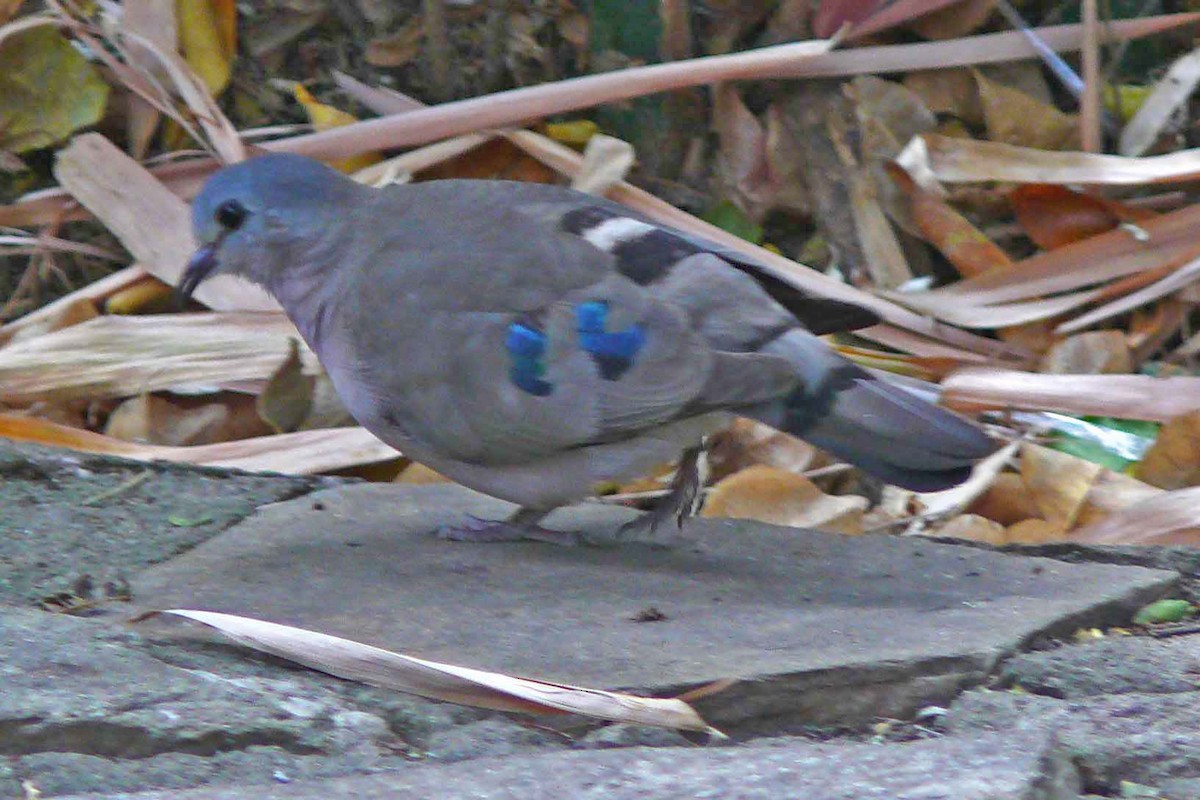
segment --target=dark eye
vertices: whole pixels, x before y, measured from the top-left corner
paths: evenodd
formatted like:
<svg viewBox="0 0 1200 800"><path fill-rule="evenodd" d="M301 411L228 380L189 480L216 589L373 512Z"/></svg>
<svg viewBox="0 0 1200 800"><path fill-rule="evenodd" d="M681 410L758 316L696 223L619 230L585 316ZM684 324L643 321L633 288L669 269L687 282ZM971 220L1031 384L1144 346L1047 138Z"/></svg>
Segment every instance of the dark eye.
<svg viewBox="0 0 1200 800"><path fill-rule="evenodd" d="M215 210L214 219L220 226L230 231L236 230L243 224L249 213L240 202L233 200L222 202Z"/></svg>

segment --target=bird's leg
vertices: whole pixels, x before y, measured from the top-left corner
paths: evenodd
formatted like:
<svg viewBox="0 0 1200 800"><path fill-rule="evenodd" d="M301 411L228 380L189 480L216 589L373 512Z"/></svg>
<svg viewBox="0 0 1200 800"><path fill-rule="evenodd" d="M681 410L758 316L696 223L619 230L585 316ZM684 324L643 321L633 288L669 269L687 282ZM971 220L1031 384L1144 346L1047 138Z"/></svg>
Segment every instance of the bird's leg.
<svg viewBox="0 0 1200 800"><path fill-rule="evenodd" d="M656 536L658 529L666 522L674 520L676 530L681 529L685 520L695 513L702 482L701 460L706 448L706 442L702 441L698 446L684 449L667 495L660 500L650 512L622 526L619 538L645 538L648 542L670 546L676 537L675 533L667 533L663 536Z"/></svg>
<svg viewBox="0 0 1200 800"><path fill-rule="evenodd" d="M551 530L538 525L553 509L522 507L507 519L498 521L469 516L469 521L463 525L441 527L436 533L438 538L454 541L481 543L520 541L535 541L574 547L579 543L579 535L573 532Z"/></svg>

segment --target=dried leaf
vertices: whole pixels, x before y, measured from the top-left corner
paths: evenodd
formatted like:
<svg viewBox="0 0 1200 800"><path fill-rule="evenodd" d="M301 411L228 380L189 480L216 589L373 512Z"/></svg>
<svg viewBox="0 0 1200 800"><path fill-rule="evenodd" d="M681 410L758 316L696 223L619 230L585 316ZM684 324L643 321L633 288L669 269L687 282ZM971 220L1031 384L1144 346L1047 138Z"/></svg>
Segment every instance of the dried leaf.
<svg viewBox="0 0 1200 800"><path fill-rule="evenodd" d="M920 98L927 109L935 114L952 116L972 126L982 127L984 123L983 111L980 103L978 89L973 73L966 68L911 71L905 76L903 82L906 87Z"/></svg>
<svg viewBox="0 0 1200 800"><path fill-rule="evenodd" d="M195 246L188 206L147 171L100 134L83 134L75 138L70 145L57 153L54 173L59 182L105 224L144 267L167 284L177 283ZM231 276L217 276L200 284L195 294L200 301L216 309L278 310L279 306L264 290Z"/></svg>
<svg viewBox="0 0 1200 800"><path fill-rule="evenodd" d="M963 0L947 7L921 16L909 23L908 27L923 37L936 40L954 38L966 35L983 25L993 13L998 0Z"/></svg>
<svg viewBox="0 0 1200 800"><path fill-rule="evenodd" d="M39 25L0 38L0 94L4 99L0 117L0 149L21 153L45 147L60 141L79 129L96 123L103 115L109 94L109 87L83 55L58 30L46 25Z"/></svg>
<svg viewBox="0 0 1200 800"><path fill-rule="evenodd" d="M1050 522L1069 528L1074 524L1084 504L1085 499L1103 470L1099 465L1053 450L1026 442L1022 448L1020 463L1020 474L1035 506L1039 509L1040 517Z"/></svg>
<svg viewBox="0 0 1200 800"><path fill-rule="evenodd" d="M208 444L267 435L272 431L256 418L251 397L243 396L224 397L220 396L178 397L143 394L125 401L110 414L104 429L104 435L131 442L181 447Z"/></svg>
<svg viewBox="0 0 1200 800"><path fill-rule="evenodd" d="M922 238L938 249L964 277L972 277L991 270L1011 268L1013 263L1006 253L962 215L952 207L938 194L919 187L907 172L893 163L885 168L895 184L911 203L909 215Z"/></svg>
<svg viewBox="0 0 1200 800"><path fill-rule="evenodd" d="M1188 102L1200 81L1200 50L1194 50L1175 61L1155 85L1152 92L1141 105L1129 123L1123 127L1119 141L1119 153L1124 156L1140 156L1151 147L1179 109Z"/></svg>
<svg viewBox="0 0 1200 800"><path fill-rule="evenodd" d="M602 134L598 134L590 138L585 148L583 163L579 172L572 181L572 188L587 193L602 196L614 185L624 180L626 174L635 162L635 154L632 145L620 139Z"/></svg>
<svg viewBox="0 0 1200 800"><path fill-rule="evenodd" d="M1047 520L1038 518L1031 518L1013 524L1006 530L1004 536L1006 543L1031 545L1063 541L1071 537L1067 532L1068 526L1062 522L1051 522Z"/></svg>
<svg viewBox="0 0 1200 800"><path fill-rule="evenodd" d="M231 63L235 47L227 44L229 25L218 17L223 12L226 16L237 13L232 9L232 3L218 2L211 0L175 0L180 46L186 60L213 96L219 96L228 85L231 75Z"/></svg>
<svg viewBox="0 0 1200 800"><path fill-rule="evenodd" d="M163 313L171 310L176 300L173 288L149 275L145 279L112 293L104 302L105 313L121 315L144 313Z"/></svg>
<svg viewBox="0 0 1200 800"><path fill-rule="evenodd" d="M1200 485L1200 410L1190 412L1170 420L1163 426L1154 444L1136 467L1136 477L1151 485L1170 490Z"/></svg>
<svg viewBox="0 0 1200 800"><path fill-rule="evenodd" d="M385 37L373 38L366 46L364 57L367 63L375 67L392 68L402 67L410 63L419 54L424 37L424 25L421 17L415 17L398 31Z"/></svg>
<svg viewBox="0 0 1200 800"><path fill-rule="evenodd" d="M125 397L180 385L216 385L232 381L267 378L285 357L291 340L298 336L293 327L282 314L229 314L138 315L131 317L106 316L0 349L0 401L19 404L47 398ZM315 357L305 349L305 357L312 370L316 367Z"/></svg>
<svg viewBox="0 0 1200 800"><path fill-rule="evenodd" d="M264 389L257 399L256 406L259 417L278 433L291 432L299 429L312 408L315 379L312 375L304 374L298 339L290 339L288 355L270 376Z"/></svg>
<svg viewBox="0 0 1200 800"><path fill-rule="evenodd" d="M1026 519L1037 517L1040 511L1026 487L1024 481L1018 473L1007 472L998 475L987 489L967 510L972 513L983 516L1005 526L1009 526Z"/></svg>
<svg viewBox="0 0 1200 800"><path fill-rule="evenodd" d="M1200 378L1188 377L1158 378L1140 375L1046 375L1026 372L970 367L951 374L943 383L942 403L968 413L991 409L1019 409L1057 411L1068 414L1165 421L1200 407Z"/></svg>
<svg viewBox="0 0 1200 800"><path fill-rule="evenodd" d="M1051 184L1028 184L1016 188L1009 196L1017 222L1031 239L1041 248L1051 250L1111 230L1122 221L1108 203L1094 196Z"/></svg>
<svg viewBox="0 0 1200 800"><path fill-rule="evenodd" d="M713 735L722 735L706 724L686 702L677 699L641 697L527 679L419 659L321 633L233 615L204 611L174 609L160 612L191 619L213 627L244 646L263 651L338 677L454 703L505 711L545 713L573 713L620 722L706 732Z"/></svg>
<svg viewBox="0 0 1200 800"><path fill-rule="evenodd" d="M751 466L760 464L799 474L811 468L817 452L815 448L801 440L781 432L774 428L746 418L737 418L726 430L714 435L710 444L709 463L712 478L717 481Z"/></svg>
<svg viewBox="0 0 1200 800"><path fill-rule="evenodd" d="M867 505L866 498L858 496L828 496L806 478L792 472L757 464L719 481L712 489L701 512L704 517L725 517L757 520L770 523L855 535L863 532L863 513Z"/></svg>
<svg viewBox="0 0 1200 800"><path fill-rule="evenodd" d="M1041 365L1041 372L1052 374L1127 374L1134 371L1125 333L1115 330L1087 332L1071 336L1055 344L1045 356Z"/></svg>
<svg viewBox="0 0 1200 800"><path fill-rule="evenodd" d="M395 461L399 453L360 427L306 431L189 447L175 447L127 442L97 433L36 418L0 413L0 437L78 450L83 452L109 454L140 461L167 461L245 470L290 474L313 474L369 464Z"/></svg>
<svg viewBox="0 0 1200 800"><path fill-rule="evenodd" d="M303 84L295 83L293 87L293 95L305 110L314 129L318 131L331 129L357 122L357 118L347 112L332 106L320 103ZM371 166L381 161L382 157L379 153L372 151L359 154L355 156L330 162L331 166L343 172L353 173Z"/></svg>
<svg viewBox="0 0 1200 800"><path fill-rule="evenodd" d="M975 75L978 86L988 137L991 141L1044 150L1077 149L1079 140L1078 118L1065 114L1053 106L1039 101L1021 91L994 81L977 71Z"/></svg>
<svg viewBox="0 0 1200 800"><path fill-rule="evenodd" d="M925 531L925 535L976 541L998 546L1007 543L1004 526L985 517L973 514L962 514L951 519L942 525L931 528Z"/></svg>
<svg viewBox="0 0 1200 800"><path fill-rule="evenodd" d="M1072 535L1072 540L1092 544L1175 545L1200 546L1200 488L1192 487L1163 493L1129 506L1110 515L1102 521L1076 530Z"/></svg>

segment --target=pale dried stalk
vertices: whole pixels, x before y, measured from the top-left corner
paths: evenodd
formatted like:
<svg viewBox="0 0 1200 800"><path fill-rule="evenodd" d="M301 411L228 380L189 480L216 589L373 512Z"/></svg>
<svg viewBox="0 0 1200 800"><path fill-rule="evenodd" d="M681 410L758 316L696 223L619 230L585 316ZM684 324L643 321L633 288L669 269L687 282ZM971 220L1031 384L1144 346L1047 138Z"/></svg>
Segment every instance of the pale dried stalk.
<svg viewBox="0 0 1200 800"><path fill-rule="evenodd" d="M191 619L210 626L242 644L339 677L440 700L477 707L521 713L572 713L621 722L703 732L724 738L720 732L705 723L686 702L673 698L650 698L522 678L420 659L327 634L244 617L214 612L176 609L160 612Z"/></svg>

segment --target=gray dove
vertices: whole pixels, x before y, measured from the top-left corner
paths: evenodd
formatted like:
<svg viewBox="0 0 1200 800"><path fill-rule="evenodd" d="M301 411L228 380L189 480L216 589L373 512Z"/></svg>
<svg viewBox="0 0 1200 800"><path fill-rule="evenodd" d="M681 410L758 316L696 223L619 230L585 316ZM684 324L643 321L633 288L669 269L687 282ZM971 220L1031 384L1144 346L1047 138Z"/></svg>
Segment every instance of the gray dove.
<svg viewBox="0 0 1200 800"><path fill-rule="evenodd" d="M221 169L210 178L193 204L193 226L200 245L178 287L186 297L209 275L229 272L261 285L275 297L321 361L351 415L381 440L463 485L521 506L513 518L462 530L484 540L530 537L551 509L588 497L601 482L626 480L685 454L675 487L650 524L688 513L697 488L695 465L699 442L738 415L756 419L824 449L884 481L918 491L944 490L965 480L973 463L994 451L993 443L974 425L877 378L833 352L816 335L876 323L875 314L852 304L808 295L789 286L746 255L639 217L619 204L557 186L488 180L442 180L376 189L358 184L314 159L273 153Z"/></svg>

